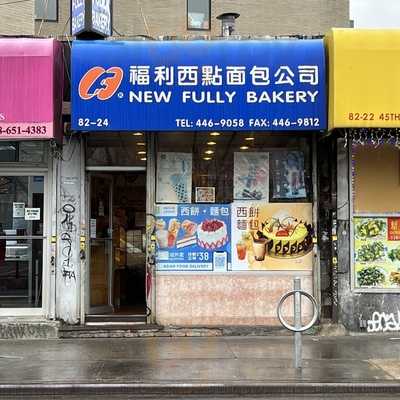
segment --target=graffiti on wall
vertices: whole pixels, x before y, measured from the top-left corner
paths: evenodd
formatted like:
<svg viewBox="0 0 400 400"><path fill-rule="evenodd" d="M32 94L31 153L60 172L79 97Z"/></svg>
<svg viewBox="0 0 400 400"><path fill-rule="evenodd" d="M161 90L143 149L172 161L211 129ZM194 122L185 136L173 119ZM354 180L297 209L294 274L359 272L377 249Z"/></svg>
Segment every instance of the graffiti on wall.
<svg viewBox="0 0 400 400"><path fill-rule="evenodd" d="M75 196L63 190L61 197L62 206L61 207L61 231L60 235L61 245L61 272L65 282L68 286L72 281L76 281L76 267L74 261L74 247L73 242L77 231L77 227L75 221L76 205L75 207L76 201Z"/></svg>
<svg viewBox="0 0 400 400"><path fill-rule="evenodd" d="M397 315L394 313L388 313L375 311L372 315L371 319L367 321L367 332L371 333L378 332L400 332L400 311L397 311Z"/></svg>

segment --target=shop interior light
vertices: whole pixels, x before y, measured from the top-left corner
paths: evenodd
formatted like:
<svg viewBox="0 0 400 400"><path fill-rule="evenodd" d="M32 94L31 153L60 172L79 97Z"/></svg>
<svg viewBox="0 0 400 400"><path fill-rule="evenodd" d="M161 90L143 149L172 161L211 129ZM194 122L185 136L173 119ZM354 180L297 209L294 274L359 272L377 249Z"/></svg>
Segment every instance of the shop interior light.
<svg viewBox="0 0 400 400"><path fill-rule="evenodd" d="M145 161L148 159L145 157L140 158L141 161Z"/></svg>
<svg viewBox="0 0 400 400"><path fill-rule="evenodd" d="M218 132L212 132L211 131L210 136L214 136L214 137L222 135Z"/></svg>
<svg viewBox="0 0 400 400"><path fill-rule="evenodd" d="M145 155L146 153L146 151L138 151L137 154L140 155Z"/></svg>
<svg viewBox="0 0 400 400"><path fill-rule="evenodd" d="M216 145L217 143L213 141L209 141L208 143L207 141L207 145L212 146Z"/></svg>
<svg viewBox="0 0 400 400"><path fill-rule="evenodd" d="M137 132L133 133L133 136L143 136L143 133L141 132Z"/></svg>
<svg viewBox="0 0 400 400"><path fill-rule="evenodd" d="M139 146L146 146L146 143L144 142L137 142L136 145Z"/></svg>
<svg viewBox="0 0 400 400"><path fill-rule="evenodd" d="M208 161L212 160L212 158L210 157L203 157L203 160Z"/></svg>
<svg viewBox="0 0 400 400"><path fill-rule="evenodd" d="M248 141L253 141L256 139L254 137L250 136L248 137L246 137L245 140Z"/></svg>
<svg viewBox="0 0 400 400"><path fill-rule="evenodd" d="M249 148L249 146L240 146L240 150L248 150Z"/></svg>
<svg viewBox="0 0 400 400"><path fill-rule="evenodd" d="M214 154L214 151L209 149L204 152L204 153L209 155Z"/></svg>

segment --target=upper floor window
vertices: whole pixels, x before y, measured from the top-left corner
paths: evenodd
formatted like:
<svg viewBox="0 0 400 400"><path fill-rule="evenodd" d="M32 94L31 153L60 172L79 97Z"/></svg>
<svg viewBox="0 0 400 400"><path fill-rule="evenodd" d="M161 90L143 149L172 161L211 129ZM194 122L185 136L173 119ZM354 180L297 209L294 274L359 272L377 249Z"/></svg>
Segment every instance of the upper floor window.
<svg viewBox="0 0 400 400"><path fill-rule="evenodd" d="M57 21L58 19L58 0L35 0L35 19L38 20L53 21Z"/></svg>
<svg viewBox="0 0 400 400"><path fill-rule="evenodd" d="M211 9L210 0L187 0L187 26L189 30L210 30L210 19Z"/></svg>

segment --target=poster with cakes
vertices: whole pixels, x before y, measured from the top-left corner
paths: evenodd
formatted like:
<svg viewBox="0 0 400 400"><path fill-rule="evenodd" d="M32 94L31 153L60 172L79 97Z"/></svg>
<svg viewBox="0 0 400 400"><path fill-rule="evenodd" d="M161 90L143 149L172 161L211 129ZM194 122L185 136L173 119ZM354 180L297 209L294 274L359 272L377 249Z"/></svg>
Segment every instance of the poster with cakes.
<svg viewBox="0 0 400 400"><path fill-rule="evenodd" d="M230 266L230 254L231 248L230 239L231 210L230 205L215 204L211 205L188 204L184 205L170 204L172 205L157 205L156 212L155 232L157 251L156 255L157 261L157 269L163 271L205 271L226 272Z"/></svg>
<svg viewBox="0 0 400 400"><path fill-rule="evenodd" d="M261 270L311 270L313 263L312 249L313 245L312 209L312 203L279 203L247 202L233 202L232 207L232 262L230 270L236 271Z"/></svg>

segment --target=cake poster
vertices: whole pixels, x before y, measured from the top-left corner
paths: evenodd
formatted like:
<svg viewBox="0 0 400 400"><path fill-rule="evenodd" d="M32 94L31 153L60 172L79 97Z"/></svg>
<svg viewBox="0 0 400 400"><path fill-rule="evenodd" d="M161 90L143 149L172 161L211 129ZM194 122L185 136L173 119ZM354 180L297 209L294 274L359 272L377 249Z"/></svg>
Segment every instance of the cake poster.
<svg viewBox="0 0 400 400"><path fill-rule="evenodd" d="M354 217L354 249L355 287L362 289L400 289L400 217L382 217Z"/></svg>
<svg viewBox="0 0 400 400"><path fill-rule="evenodd" d="M157 160L157 174L156 201L160 203L191 203L192 185L192 153L159 152Z"/></svg>
<svg viewBox="0 0 400 400"><path fill-rule="evenodd" d="M312 254L313 242L312 211L312 203L277 203L255 202L233 202L232 207L232 261L231 270L312 270L313 260Z"/></svg>
<svg viewBox="0 0 400 400"><path fill-rule="evenodd" d="M226 272L230 264L230 234L231 210L230 205L205 205L193 204L175 205L157 205L155 229L157 252L157 269L163 271L207 271Z"/></svg>
<svg viewBox="0 0 400 400"><path fill-rule="evenodd" d="M269 191L269 154L260 152L254 153L240 153L234 152L234 200L263 200L268 201Z"/></svg>

